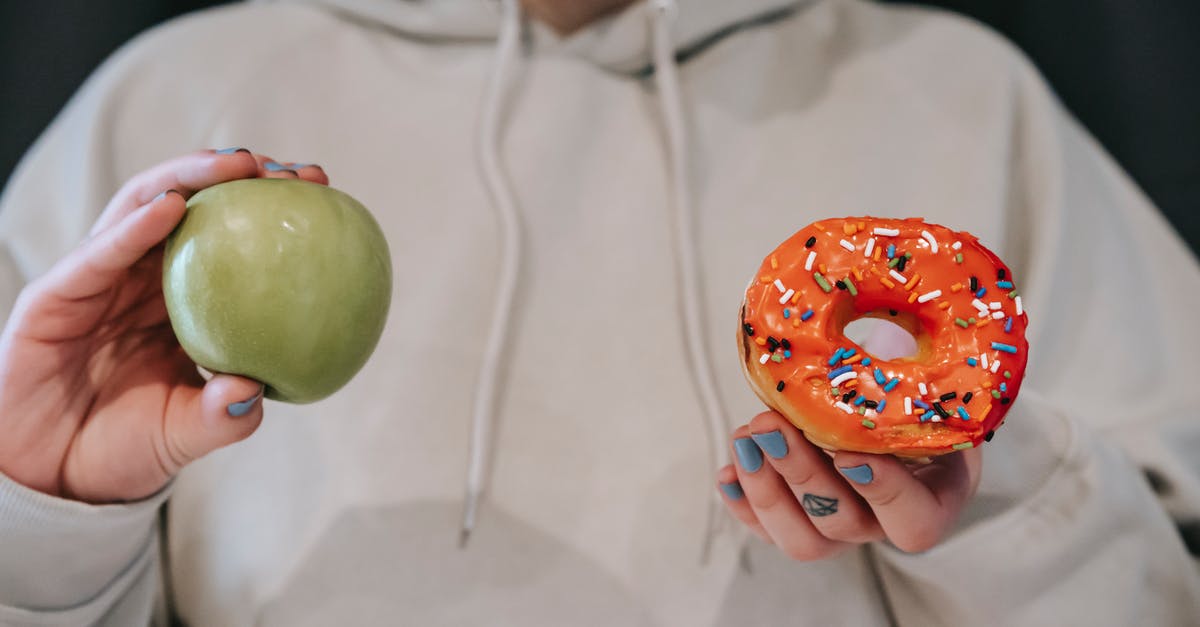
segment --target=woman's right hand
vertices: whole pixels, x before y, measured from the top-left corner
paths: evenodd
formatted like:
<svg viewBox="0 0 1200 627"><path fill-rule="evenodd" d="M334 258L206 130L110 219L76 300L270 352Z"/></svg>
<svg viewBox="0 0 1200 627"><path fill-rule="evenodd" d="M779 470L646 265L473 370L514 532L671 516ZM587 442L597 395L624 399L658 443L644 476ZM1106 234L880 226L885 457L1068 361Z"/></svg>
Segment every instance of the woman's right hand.
<svg viewBox="0 0 1200 627"><path fill-rule="evenodd" d="M257 177L298 177L326 185L328 181L321 168L310 165L284 166L244 149L198 152L163 163L132 178L114 196L84 242L22 291L0 338L0 472L19 483L51 495L94 503L129 501L153 495L186 464L211 451L249 436L262 420L261 385L247 378L218 374L206 383L176 340L169 322L161 289L162 243L183 217L187 197L204 188L229 180Z"/></svg>

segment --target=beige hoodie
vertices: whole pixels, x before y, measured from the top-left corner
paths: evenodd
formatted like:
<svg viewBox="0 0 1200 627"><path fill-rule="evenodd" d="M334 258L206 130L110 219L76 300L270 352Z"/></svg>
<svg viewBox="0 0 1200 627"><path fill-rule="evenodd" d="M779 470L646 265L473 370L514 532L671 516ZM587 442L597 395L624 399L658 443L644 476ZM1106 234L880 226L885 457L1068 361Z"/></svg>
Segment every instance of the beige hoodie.
<svg viewBox="0 0 1200 627"><path fill-rule="evenodd" d="M651 62L651 9L641 3L562 42L535 24L498 98L481 105L496 51L497 13L491 3L333 0L250 4L207 11L163 25L129 44L93 76L29 153L5 191L0 208L0 296L7 300L77 243L120 182L153 163L199 147L241 145L286 159L319 160L336 184L373 208L392 246L396 296L378 352L347 389L306 407L270 403L258 434L189 466L158 498L122 506L91 506L38 495L0 476L0 625L145 625L163 587L175 612L190 625L923 625L1179 625L1200 623L1200 577L1174 526L1200 521L1200 386L1196 386L1200 269L1144 197L1055 100L1037 74L1011 46L973 23L928 11L837 0L808 3L683 0L671 16L681 90L672 105ZM952 536L926 554L906 555L880 543L825 562L795 563L722 521L706 564L700 562L714 490L709 445L761 408L741 377L733 339L741 290L764 254L796 229L824 215L925 216L977 234L1012 265L1031 316L1031 359L1024 392L984 456L983 483ZM496 372L502 373L490 439L472 450L472 412L506 253L492 192L478 171L480 110L490 105L498 123L497 174L519 213L521 242L515 301ZM485 493L469 545L457 548L469 455L483 456ZM160 573L153 514L169 494L166 578ZM680 216L694 219L695 263L680 265ZM711 359L713 388L704 390L700 356ZM1143 478L1144 468L1157 474L1158 495ZM680 305L699 326L688 334ZM680 285L694 271L696 290Z"/></svg>

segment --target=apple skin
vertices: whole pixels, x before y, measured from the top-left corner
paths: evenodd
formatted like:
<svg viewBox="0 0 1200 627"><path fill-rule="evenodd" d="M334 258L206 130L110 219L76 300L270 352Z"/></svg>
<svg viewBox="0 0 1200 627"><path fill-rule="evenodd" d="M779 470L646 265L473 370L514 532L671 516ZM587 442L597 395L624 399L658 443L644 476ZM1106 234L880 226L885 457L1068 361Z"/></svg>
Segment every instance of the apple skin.
<svg viewBox="0 0 1200 627"><path fill-rule="evenodd" d="M243 376L264 383L267 398L294 403L310 403L331 395L351 380L373 353L383 330L391 300L392 280L390 251L379 225L364 206L343 192L318 184L292 179L246 179L223 183L200 191L188 201L186 215L164 244L163 291L171 325L180 344L194 362L210 371Z"/></svg>

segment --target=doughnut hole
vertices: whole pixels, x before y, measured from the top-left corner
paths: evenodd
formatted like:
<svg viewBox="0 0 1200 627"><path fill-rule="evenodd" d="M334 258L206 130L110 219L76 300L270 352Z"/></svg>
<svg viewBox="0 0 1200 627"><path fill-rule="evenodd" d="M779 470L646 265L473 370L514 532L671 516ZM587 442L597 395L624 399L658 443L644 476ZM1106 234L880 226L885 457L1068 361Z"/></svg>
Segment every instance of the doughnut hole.
<svg viewBox="0 0 1200 627"><path fill-rule="evenodd" d="M875 316L868 316L851 320L845 327L842 332L845 337L856 344L863 347L872 355L879 359L886 360L909 359L917 357L918 351L918 341L908 329L886 318Z"/></svg>

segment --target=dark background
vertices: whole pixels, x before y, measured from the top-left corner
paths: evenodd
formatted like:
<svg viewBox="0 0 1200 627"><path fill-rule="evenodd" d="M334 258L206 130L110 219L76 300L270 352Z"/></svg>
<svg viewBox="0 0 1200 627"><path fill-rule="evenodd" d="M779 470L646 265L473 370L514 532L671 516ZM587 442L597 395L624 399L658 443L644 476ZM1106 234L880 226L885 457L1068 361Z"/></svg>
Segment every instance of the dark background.
<svg viewBox="0 0 1200 627"><path fill-rule="evenodd" d="M1200 3L1195 0L1160 0L1152 3L1117 0L935 0L925 3L970 15L990 25L1018 44L1040 68L1065 103L1137 181L1196 251L1200 249L1200 82ZM212 0L0 0L0 180L6 180L19 158L82 81L104 57L141 30L180 13L218 4Z"/></svg>

